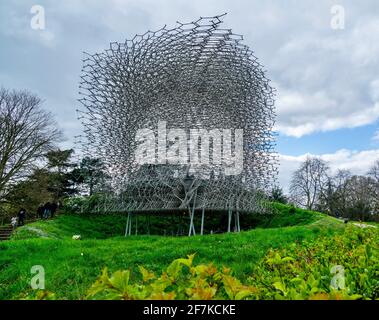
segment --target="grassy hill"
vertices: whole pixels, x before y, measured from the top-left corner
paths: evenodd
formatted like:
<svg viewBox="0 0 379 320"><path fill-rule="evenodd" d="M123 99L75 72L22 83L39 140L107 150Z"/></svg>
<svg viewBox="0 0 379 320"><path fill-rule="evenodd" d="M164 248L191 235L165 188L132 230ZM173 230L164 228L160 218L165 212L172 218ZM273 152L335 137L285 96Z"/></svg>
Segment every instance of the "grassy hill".
<svg viewBox="0 0 379 320"><path fill-rule="evenodd" d="M217 234L189 237L170 237L139 235L140 236L123 237L126 218L114 215L100 216L85 216L61 215L52 220L36 222L18 229L11 241L0 242L0 299L12 299L22 297L32 292L30 287L31 269L32 265L43 265L46 273L46 290L54 292L58 299L82 299L103 268L108 267L111 272L121 269L130 269L136 273L140 264L155 272L159 272L175 259L196 253L196 260L199 264L212 262L217 266L226 266L232 269L234 275L242 281L247 281L257 266L271 249L283 250L292 246L300 246L305 242L314 242L322 238L330 238L345 232L346 225L335 219L321 214L288 207L277 204L278 213L260 222L255 229L239 233ZM71 239L73 234L80 234L83 240L77 241Z"/></svg>
<svg viewBox="0 0 379 320"><path fill-rule="evenodd" d="M73 234L80 234L83 239L107 239L111 237L124 236L127 215L98 214L82 215L66 214L51 220L38 221L24 227L17 229L17 231L13 236L14 240L37 238L64 239L71 239ZM296 208L278 203L273 203L273 212L266 215L253 214L240 216L242 229L250 230L254 228L273 228L306 225L326 217L323 214L316 212ZM162 218L160 215L151 217L150 234L157 235L161 235L165 234L170 235L170 231L174 231L172 227L175 223L170 216ZM217 214L208 216L205 222L206 232L212 229L216 230L215 226L220 224L220 218ZM138 230L140 234L147 234L143 219L140 219ZM189 222L187 216L182 222L186 235ZM196 230L200 230L200 219L195 221ZM226 230L226 223L225 228L224 233Z"/></svg>

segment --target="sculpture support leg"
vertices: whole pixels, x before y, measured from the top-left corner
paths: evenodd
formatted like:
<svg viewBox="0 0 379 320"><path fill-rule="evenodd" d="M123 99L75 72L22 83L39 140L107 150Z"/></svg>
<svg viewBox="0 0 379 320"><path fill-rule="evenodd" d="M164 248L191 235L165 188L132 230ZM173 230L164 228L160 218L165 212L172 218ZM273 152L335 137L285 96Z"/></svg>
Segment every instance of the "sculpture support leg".
<svg viewBox="0 0 379 320"><path fill-rule="evenodd" d="M232 211L230 208L228 211L228 228L227 232L229 233L231 230L231 225L232 215Z"/></svg>
<svg viewBox="0 0 379 320"><path fill-rule="evenodd" d="M202 211L201 226L201 235L203 235L204 225L204 221L205 209L203 206Z"/></svg>
<svg viewBox="0 0 379 320"><path fill-rule="evenodd" d="M128 212L127 220L126 224L125 233L125 238L128 234L129 227L130 217L130 212Z"/></svg>
<svg viewBox="0 0 379 320"><path fill-rule="evenodd" d="M190 218L190 223L189 236L191 236L191 234L196 235L194 224L194 215L196 203L197 190L195 190L194 199L192 209L191 211L189 206Z"/></svg>
<svg viewBox="0 0 379 320"><path fill-rule="evenodd" d="M135 235L139 234L138 233L138 217L136 214L135 221Z"/></svg>
<svg viewBox="0 0 379 320"><path fill-rule="evenodd" d="M191 212L190 210L190 221L189 236L194 235L196 235L194 224L194 208Z"/></svg>
<svg viewBox="0 0 379 320"><path fill-rule="evenodd" d="M131 235L132 223L132 213L130 213L130 218L129 227L128 234Z"/></svg>

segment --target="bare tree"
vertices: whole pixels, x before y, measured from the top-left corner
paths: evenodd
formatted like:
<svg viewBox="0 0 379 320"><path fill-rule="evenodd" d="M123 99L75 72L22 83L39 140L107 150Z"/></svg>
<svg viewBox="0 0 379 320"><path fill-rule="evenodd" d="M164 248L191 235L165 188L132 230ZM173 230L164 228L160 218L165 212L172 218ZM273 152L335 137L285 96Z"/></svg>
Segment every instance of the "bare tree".
<svg viewBox="0 0 379 320"><path fill-rule="evenodd" d="M296 204L310 210L314 209L318 201L325 190L329 179L328 174L329 168L327 163L321 159L308 157L301 165L299 169L294 172L292 176L290 188L291 200Z"/></svg>
<svg viewBox="0 0 379 320"><path fill-rule="evenodd" d="M319 211L325 212L334 216L343 216L347 211L347 200L348 194L347 183L352 176L351 172L348 170L338 170L336 174L328 179L328 181L325 187L320 196L319 205Z"/></svg>
<svg viewBox="0 0 379 320"><path fill-rule="evenodd" d="M371 220L373 216L375 208L375 197L373 179L369 177L363 176L353 176L347 181L346 185L347 193L346 191L347 213L349 218L356 219L363 221L367 220Z"/></svg>
<svg viewBox="0 0 379 320"><path fill-rule="evenodd" d="M370 169L368 174L375 180L379 183L379 161L378 159Z"/></svg>
<svg viewBox="0 0 379 320"><path fill-rule="evenodd" d="M3 200L9 190L9 186L16 181L26 176L30 171L31 167L37 163L47 152L53 148L53 144L60 138L60 133L53 120L51 114L41 109L42 100L39 97L26 91L11 91L0 87L0 201Z"/></svg>
<svg viewBox="0 0 379 320"><path fill-rule="evenodd" d="M347 170L339 170L336 175L330 178L325 189L322 193L320 199L320 210L335 216L363 220L371 220L374 218L375 210L377 207L378 193L377 184L373 178L365 176L354 176Z"/></svg>
<svg viewBox="0 0 379 320"><path fill-rule="evenodd" d="M378 215L379 215L379 160L377 160L371 168L368 173L368 174L373 180L373 190L374 202L375 214Z"/></svg>
<svg viewBox="0 0 379 320"><path fill-rule="evenodd" d="M349 194L348 183L352 176L351 172L348 170L338 170L337 174L333 177L333 181L335 190L333 195L332 202L331 211L336 215L342 215L347 212L348 205L347 201Z"/></svg>

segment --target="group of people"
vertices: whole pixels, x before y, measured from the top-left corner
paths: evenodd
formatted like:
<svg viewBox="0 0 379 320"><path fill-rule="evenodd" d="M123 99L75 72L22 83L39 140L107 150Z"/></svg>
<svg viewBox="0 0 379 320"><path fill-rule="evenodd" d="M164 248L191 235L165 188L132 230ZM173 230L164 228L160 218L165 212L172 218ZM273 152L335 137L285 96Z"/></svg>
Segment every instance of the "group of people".
<svg viewBox="0 0 379 320"><path fill-rule="evenodd" d="M40 219L44 219L53 218L58 208L58 204L56 203L52 203L48 202L43 205L40 205L37 210L37 213Z"/></svg>
<svg viewBox="0 0 379 320"><path fill-rule="evenodd" d="M53 218L60 204L48 202L40 205L37 210L38 218L43 219ZM11 224L13 228L16 228L17 226L21 226L25 224L26 216L26 210L25 208L21 208L18 213L17 217L12 217L11 220Z"/></svg>

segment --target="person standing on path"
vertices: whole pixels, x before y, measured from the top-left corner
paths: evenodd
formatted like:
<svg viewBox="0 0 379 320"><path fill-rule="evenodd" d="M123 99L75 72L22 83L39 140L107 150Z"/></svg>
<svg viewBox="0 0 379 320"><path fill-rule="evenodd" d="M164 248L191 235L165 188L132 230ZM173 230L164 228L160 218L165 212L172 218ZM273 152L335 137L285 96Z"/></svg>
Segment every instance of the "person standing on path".
<svg viewBox="0 0 379 320"><path fill-rule="evenodd" d="M52 202L50 206L51 214L51 218L54 218L54 216L57 210L58 206L54 201L53 204Z"/></svg>
<svg viewBox="0 0 379 320"><path fill-rule="evenodd" d="M26 216L26 210L23 208L21 208L18 214L18 224L19 226L24 225Z"/></svg>
<svg viewBox="0 0 379 320"><path fill-rule="evenodd" d="M18 222L18 218L16 217L12 217L11 220L11 224L13 229L15 229L17 226Z"/></svg>
<svg viewBox="0 0 379 320"><path fill-rule="evenodd" d="M37 210L37 213L39 217L42 221L43 218L44 212L44 205L42 204L41 203Z"/></svg>
<svg viewBox="0 0 379 320"><path fill-rule="evenodd" d="M51 211L50 212L51 208L50 210L51 205L50 202L47 202L44 206L44 216L43 214L44 219L48 219L50 217Z"/></svg>

